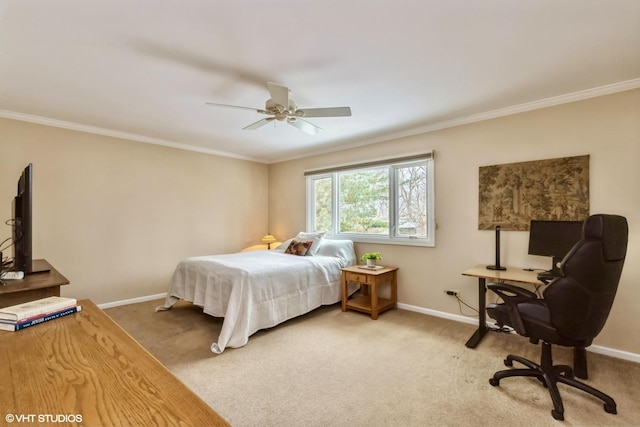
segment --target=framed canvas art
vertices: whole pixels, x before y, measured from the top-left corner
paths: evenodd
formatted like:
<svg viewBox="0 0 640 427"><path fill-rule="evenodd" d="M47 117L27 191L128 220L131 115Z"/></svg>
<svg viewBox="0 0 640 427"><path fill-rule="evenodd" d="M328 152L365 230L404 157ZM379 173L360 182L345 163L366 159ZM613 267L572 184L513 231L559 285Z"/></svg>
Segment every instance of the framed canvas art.
<svg viewBox="0 0 640 427"><path fill-rule="evenodd" d="M589 214L589 155L578 156L479 167L479 230L492 230L499 224L502 230L529 230L530 219L551 220L584 220Z"/></svg>

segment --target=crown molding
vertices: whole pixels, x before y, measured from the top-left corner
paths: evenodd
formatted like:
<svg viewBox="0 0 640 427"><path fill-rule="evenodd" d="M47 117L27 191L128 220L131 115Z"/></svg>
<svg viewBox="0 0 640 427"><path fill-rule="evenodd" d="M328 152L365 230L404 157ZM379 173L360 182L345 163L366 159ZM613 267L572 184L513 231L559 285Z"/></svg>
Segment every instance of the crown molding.
<svg viewBox="0 0 640 427"><path fill-rule="evenodd" d="M422 128L420 133L472 123L526 112L574 102L625 91L640 88L640 78L626 81L603 86L558 96L530 102L477 114L437 123Z"/></svg>
<svg viewBox="0 0 640 427"><path fill-rule="evenodd" d="M270 164L338 151L411 136L434 131L512 115L611 94L640 88L640 78L607 85L508 107L448 120L437 122L403 131L385 134L373 138L363 139L325 149L304 152L276 160L243 156L232 153L208 149L192 145L153 138L123 132L31 115L4 110L0 110L0 117L89 133L146 143L213 155Z"/></svg>
<svg viewBox="0 0 640 427"><path fill-rule="evenodd" d="M401 138L408 137L443 129L455 127L478 122L545 108L592 98L640 88L640 78L639 78L585 90L508 107L448 120L436 122L431 124L402 131L386 134L372 138L359 140L333 148L317 150L288 158L270 162L274 163L286 161L348 149Z"/></svg>
<svg viewBox="0 0 640 427"><path fill-rule="evenodd" d="M179 149L207 154L238 159L265 163L264 159L253 158L232 153L208 149L188 144L169 141L118 131L108 129L69 122L38 116L4 110L0 110L0 118L5 118L65 129L111 137Z"/></svg>

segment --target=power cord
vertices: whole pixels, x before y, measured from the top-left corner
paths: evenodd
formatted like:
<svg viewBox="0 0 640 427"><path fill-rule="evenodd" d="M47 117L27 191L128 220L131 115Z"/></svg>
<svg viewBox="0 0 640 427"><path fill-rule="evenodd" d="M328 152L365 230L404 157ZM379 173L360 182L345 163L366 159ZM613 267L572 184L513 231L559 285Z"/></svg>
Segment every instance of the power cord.
<svg viewBox="0 0 640 427"><path fill-rule="evenodd" d="M534 285L534 292L538 297L538 298L542 299L542 295L540 291L540 287L541 289L542 285L536 285L538 284Z"/></svg>
<svg viewBox="0 0 640 427"><path fill-rule="evenodd" d="M11 271L13 266L13 260L14 259L10 258L5 259L3 255L2 251L0 251L0 285L5 285L5 280L4 282L3 277L4 273Z"/></svg>
<svg viewBox="0 0 640 427"><path fill-rule="evenodd" d="M472 306L461 298L458 293L454 294L454 295L458 302L460 314L467 317L476 317L480 314L479 313L478 309ZM465 306L469 308L475 312L475 314L467 314L463 312L463 306Z"/></svg>
<svg viewBox="0 0 640 427"><path fill-rule="evenodd" d="M16 242L11 240L13 240L13 237L8 237L0 243L0 252L4 251L9 248L13 246ZM16 223L16 219L10 219L5 221L5 224L9 226L14 227ZM8 246L3 246L7 241L12 241Z"/></svg>
<svg viewBox="0 0 640 427"><path fill-rule="evenodd" d="M11 247L16 243L13 241L13 237L10 237L0 242L0 278L4 275L5 272L10 272L13 268L13 258L5 258L3 252ZM6 225L13 226L15 225L15 220L11 219L4 222ZM6 281L0 279L0 285L4 285ZM5 244L10 241L11 243L5 246Z"/></svg>
<svg viewBox="0 0 640 427"><path fill-rule="evenodd" d="M11 241L13 239L10 237L4 240L5 241L0 242L0 251L4 251L12 246L13 246L13 242L9 245L5 247L3 246L7 241Z"/></svg>
<svg viewBox="0 0 640 427"><path fill-rule="evenodd" d="M503 325L504 326L498 326L496 323L495 327L490 328L491 331L498 333L504 333L511 334L513 331L513 329L507 326Z"/></svg>

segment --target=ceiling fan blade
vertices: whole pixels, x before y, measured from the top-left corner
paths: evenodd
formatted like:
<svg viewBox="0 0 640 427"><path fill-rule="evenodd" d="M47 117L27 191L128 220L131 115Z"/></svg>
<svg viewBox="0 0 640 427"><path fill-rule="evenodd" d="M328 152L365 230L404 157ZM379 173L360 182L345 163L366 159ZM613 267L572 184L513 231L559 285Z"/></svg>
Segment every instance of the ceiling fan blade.
<svg viewBox="0 0 640 427"><path fill-rule="evenodd" d="M331 107L329 108L319 108L301 109L296 111L296 113L301 112L303 117L342 117L351 116L351 111L350 107Z"/></svg>
<svg viewBox="0 0 640 427"><path fill-rule="evenodd" d="M259 128L269 123L275 119L275 117L269 117L260 120L243 128L243 130L254 130Z"/></svg>
<svg viewBox="0 0 640 427"><path fill-rule="evenodd" d="M259 112L261 113L265 111L257 108L240 106L219 103L209 102L204 103L207 105L216 106L228 107L240 109L245 109Z"/></svg>
<svg viewBox="0 0 640 427"><path fill-rule="evenodd" d="M288 88L271 82L267 82L268 89L271 96L271 100L277 104L282 106L288 109L289 107L289 94L290 92Z"/></svg>
<svg viewBox="0 0 640 427"><path fill-rule="evenodd" d="M312 135L316 134L322 130L321 128L311 123L300 118L296 118L294 119L292 118L286 121L291 125L299 129L308 134Z"/></svg>

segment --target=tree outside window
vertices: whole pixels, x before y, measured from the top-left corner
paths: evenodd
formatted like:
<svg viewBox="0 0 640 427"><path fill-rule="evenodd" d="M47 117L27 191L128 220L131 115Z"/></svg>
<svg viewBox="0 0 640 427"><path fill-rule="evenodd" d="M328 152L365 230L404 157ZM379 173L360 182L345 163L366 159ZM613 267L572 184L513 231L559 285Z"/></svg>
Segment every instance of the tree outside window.
<svg viewBox="0 0 640 427"><path fill-rule="evenodd" d="M435 225L434 214L432 157L421 159L413 159L409 162L390 162L363 168L349 168L316 175L308 174L308 224L311 231L328 231L328 235L337 238L347 238L357 241L365 241L433 246Z"/></svg>

